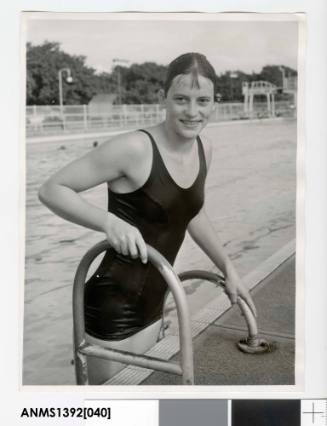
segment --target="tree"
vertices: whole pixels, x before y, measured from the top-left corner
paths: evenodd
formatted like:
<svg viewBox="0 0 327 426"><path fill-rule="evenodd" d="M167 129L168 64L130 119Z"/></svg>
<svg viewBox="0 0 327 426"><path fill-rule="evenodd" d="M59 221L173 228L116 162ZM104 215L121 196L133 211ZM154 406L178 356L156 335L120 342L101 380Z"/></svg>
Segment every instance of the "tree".
<svg viewBox="0 0 327 426"><path fill-rule="evenodd" d="M282 76L281 66L273 65L268 65L263 67L259 75L262 80L270 82L274 84L278 87L282 87L283 85ZM282 67L285 71L285 75L287 76L291 76L298 75L296 71L288 67L284 66L282 66Z"/></svg>
<svg viewBox="0 0 327 426"><path fill-rule="evenodd" d="M109 82L105 79L97 77L94 69L86 66L84 56L69 55L61 50L59 43L46 41L42 45L34 46L29 43L27 45L27 104L30 105L34 104L38 105L59 104L59 88L58 73L61 68L70 68L73 79L72 85L68 85L63 77L63 95L65 104L86 104L98 90L98 86L109 86Z"/></svg>
<svg viewBox="0 0 327 426"><path fill-rule="evenodd" d="M152 62L147 62L140 64L133 64L129 67L120 66L116 66L112 74L112 80L116 82L116 94L118 91L118 80L120 77L121 85L122 103L131 104L149 104L158 103L158 91L163 87L166 71L166 67Z"/></svg>

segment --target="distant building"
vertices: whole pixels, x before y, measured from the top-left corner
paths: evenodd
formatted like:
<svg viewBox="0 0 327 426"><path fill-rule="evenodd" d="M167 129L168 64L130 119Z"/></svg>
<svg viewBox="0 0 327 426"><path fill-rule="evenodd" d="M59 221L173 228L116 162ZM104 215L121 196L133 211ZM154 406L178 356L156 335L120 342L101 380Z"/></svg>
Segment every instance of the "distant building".
<svg viewBox="0 0 327 426"><path fill-rule="evenodd" d="M88 105L88 109L89 113L93 115L110 113L112 110L113 104L118 95L115 94L96 94L91 100Z"/></svg>

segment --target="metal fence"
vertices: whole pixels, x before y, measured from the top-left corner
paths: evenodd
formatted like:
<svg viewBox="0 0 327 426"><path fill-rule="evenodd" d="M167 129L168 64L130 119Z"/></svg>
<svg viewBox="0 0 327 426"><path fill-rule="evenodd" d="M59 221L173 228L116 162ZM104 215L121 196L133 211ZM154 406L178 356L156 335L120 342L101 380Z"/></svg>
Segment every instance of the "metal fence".
<svg viewBox="0 0 327 426"><path fill-rule="evenodd" d="M159 105L115 105L111 106L104 112L100 112L88 105L83 105L65 106L61 108L57 105L37 106L26 106L26 129L27 137L41 136L46 135L58 135L66 133L82 133L111 130L126 128L137 128L155 124L163 120L165 116L165 110ZM253 110L251 114L245 113L243 103L219 103L210 121L215 122L254 118L265 118L270 116L265 102L255 102ZM296 107L289 101L276 102L276 107L275 116L295 117L296 113Z"/></svg>

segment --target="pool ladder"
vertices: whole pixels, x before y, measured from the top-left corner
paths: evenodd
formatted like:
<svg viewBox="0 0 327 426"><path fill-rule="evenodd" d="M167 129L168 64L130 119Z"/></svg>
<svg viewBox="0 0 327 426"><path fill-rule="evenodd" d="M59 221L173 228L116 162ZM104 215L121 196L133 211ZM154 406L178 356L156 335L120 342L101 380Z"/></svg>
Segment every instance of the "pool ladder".
<svg viewBox="0 0 327 426"><path fill-rule="evenodd" d="M187 271L177 275L167 260L156 250L147 244L148 259L158 270L164 278L173 297L176 305L179 330L179 340L181 356L179 364L174 362L168 361L162 359L115 349L104 348L100 346L87 343L85 339L84 298L84 287L88 271L95 258L100 254L110 248L109 243L105 239L92 247L83 257L76 271L73 289L73 316L74 338L74 358L76 381L77 385L88 385L87 356L91 356L150 369L176 374L182 376L182 385L194 385L193 349L191 329L191 321L186 296L181 281L192 279L200 279L209 281L224 288L224 278L217 274L200 270ZM244 317L248 330L248 337L238 342L239 349L248 353L261 353L269 351L269 344L263 339L259 338L256 320L250 308L244 300L238 297L238 305Z"/></svg>

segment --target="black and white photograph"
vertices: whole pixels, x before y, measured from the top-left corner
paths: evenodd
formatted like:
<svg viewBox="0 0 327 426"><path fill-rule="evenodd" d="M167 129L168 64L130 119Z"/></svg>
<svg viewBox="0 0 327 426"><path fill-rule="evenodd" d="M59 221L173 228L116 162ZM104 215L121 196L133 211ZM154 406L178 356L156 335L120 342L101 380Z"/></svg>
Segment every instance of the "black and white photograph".
<svg viewBox="0 0 327 426"><path fill-rule="evenodd" d="M248 386L300 386L304 375L302 330L303 304L302 268L303 230L299 224L299 169L303 142L302 125L303 34L305 20L302 14L206 13L66 13L24 12L21 24L25 91L23 123L25 138L25 269L23 297L22 385L27 386L154 386Z"/></svg>

